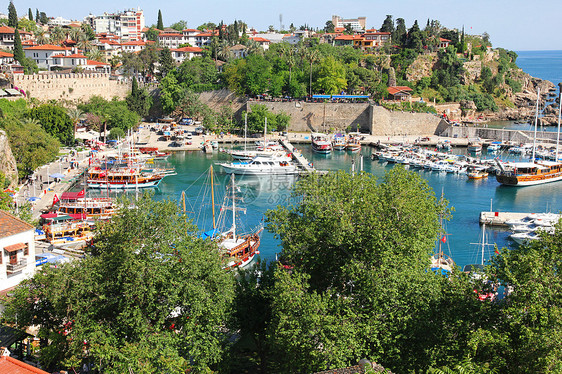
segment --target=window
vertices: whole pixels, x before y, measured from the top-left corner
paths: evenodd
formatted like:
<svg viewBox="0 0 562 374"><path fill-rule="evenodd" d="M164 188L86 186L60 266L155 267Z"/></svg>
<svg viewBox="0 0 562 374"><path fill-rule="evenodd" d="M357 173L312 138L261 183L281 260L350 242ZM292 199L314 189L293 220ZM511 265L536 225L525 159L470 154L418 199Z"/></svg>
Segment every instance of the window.
<svg viewBox="0 0 562 374"><path fill-rule="evenodd" d="M14 252L10 252L9 257L9 263L13 265L17 264L17 253L15 250Z"/></svg>
<svg viewBox="0 0 562 374"><path fill-rule="evenodd" d="M29 254L29 244L26 244L25 249L24 247L23 252L24 256L28 256Z"/></svg>

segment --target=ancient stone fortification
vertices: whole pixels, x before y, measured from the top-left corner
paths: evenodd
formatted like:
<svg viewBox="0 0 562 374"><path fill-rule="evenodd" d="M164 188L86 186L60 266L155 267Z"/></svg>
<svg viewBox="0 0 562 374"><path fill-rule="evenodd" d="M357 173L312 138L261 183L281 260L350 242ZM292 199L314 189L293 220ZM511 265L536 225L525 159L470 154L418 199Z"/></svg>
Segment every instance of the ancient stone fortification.
<svg viewBox="0 0 562 374"><path fill-rule="evenodd" d="M17 170L16 161L13 155L10 147L8 138L6 134L3 130L0 130L0 173L3 173L11 182L10 186L14 187L17 183Z"/></svg>
<svg viewBox="0 0 562 374"><path fill-rule="evenodd" d="M36 98L40 100L59 100L63 99L77 101L82 100L86 100L95 95L100 96L106 99L110 99L114 97L125 98L130 91L131 84L109 79L110 74L93 73L89 74L83 73L78 74L54 74L14 75L14 86L24 90L29 97Z"/></svg>
<svg viewBox="0 0 562 374"><path fill-rule="evenodd" d="M255 104L264 104L274 113L284 112L291 117L289 130L298 132L343 130L350 129L354 131L358 128L363 132L367 132L376 135L431 135L436 132L441 121L437 116L429 114L401 112L392 112L382 107L365 103L317 103L295 102L255 102L251 101L247 103L248 109Z"/></svg>

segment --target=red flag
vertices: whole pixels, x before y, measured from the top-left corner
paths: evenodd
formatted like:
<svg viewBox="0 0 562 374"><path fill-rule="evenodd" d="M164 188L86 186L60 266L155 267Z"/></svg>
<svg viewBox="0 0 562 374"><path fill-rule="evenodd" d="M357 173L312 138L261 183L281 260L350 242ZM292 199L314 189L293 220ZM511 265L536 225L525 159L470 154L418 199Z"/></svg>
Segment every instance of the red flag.
<svg viewBox="0 0 562 374"><path fill-rule="evenodd" d="M446 243L446 236L443 236L441 240L443 243Z"/></svg>
<svg viewBox="0 0 562 374"><path fill-rule="evenodd" d="M499 249L495 249L495 254L499 254L501 253L497 250Z"/></svg>
<svg viewBox="0 0 562 374"><path fill-rule="evenodd" d="M57 195L55 193L53 200L53 205L55 205L58 201L59 203L59 199Z"/></svg>
<svg viewBox="0 0 562 374"><path fill-rule="evenodd" d="M80 191L77 196L80 197L84 197L85 193L85 189L84 189Z"/></svg>

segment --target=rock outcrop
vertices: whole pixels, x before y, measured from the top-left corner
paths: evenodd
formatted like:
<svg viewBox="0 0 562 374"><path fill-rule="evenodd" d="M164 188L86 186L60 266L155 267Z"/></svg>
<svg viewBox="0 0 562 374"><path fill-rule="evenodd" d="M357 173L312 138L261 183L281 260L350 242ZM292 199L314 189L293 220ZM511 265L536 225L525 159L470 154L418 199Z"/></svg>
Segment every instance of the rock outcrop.
<svg viewBox="0 0 562 374"><path fill-rule="evenodd" d="M6 134L3 130L0 130L0 173L4 174L6 178L10 181L10 187L15 187L17 184L17 177L18 175L16 161L13 155L10 147L8 138Z"/></svg>

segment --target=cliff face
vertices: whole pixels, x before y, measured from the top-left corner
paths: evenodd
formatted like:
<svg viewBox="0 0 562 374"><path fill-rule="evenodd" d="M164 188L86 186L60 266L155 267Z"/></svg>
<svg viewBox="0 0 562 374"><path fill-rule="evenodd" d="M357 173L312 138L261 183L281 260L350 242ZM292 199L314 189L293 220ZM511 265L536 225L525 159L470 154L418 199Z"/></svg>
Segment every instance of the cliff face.
<svg viewBox="0 0 562 374"><path fill-rule="evenodd" d="M17 184L17 170L16 161L13 155L10 147L8 138L6 134L3 130L0 130L0 172L4 174L9 181L10 179L10 187L15 187Z"/></svg>

